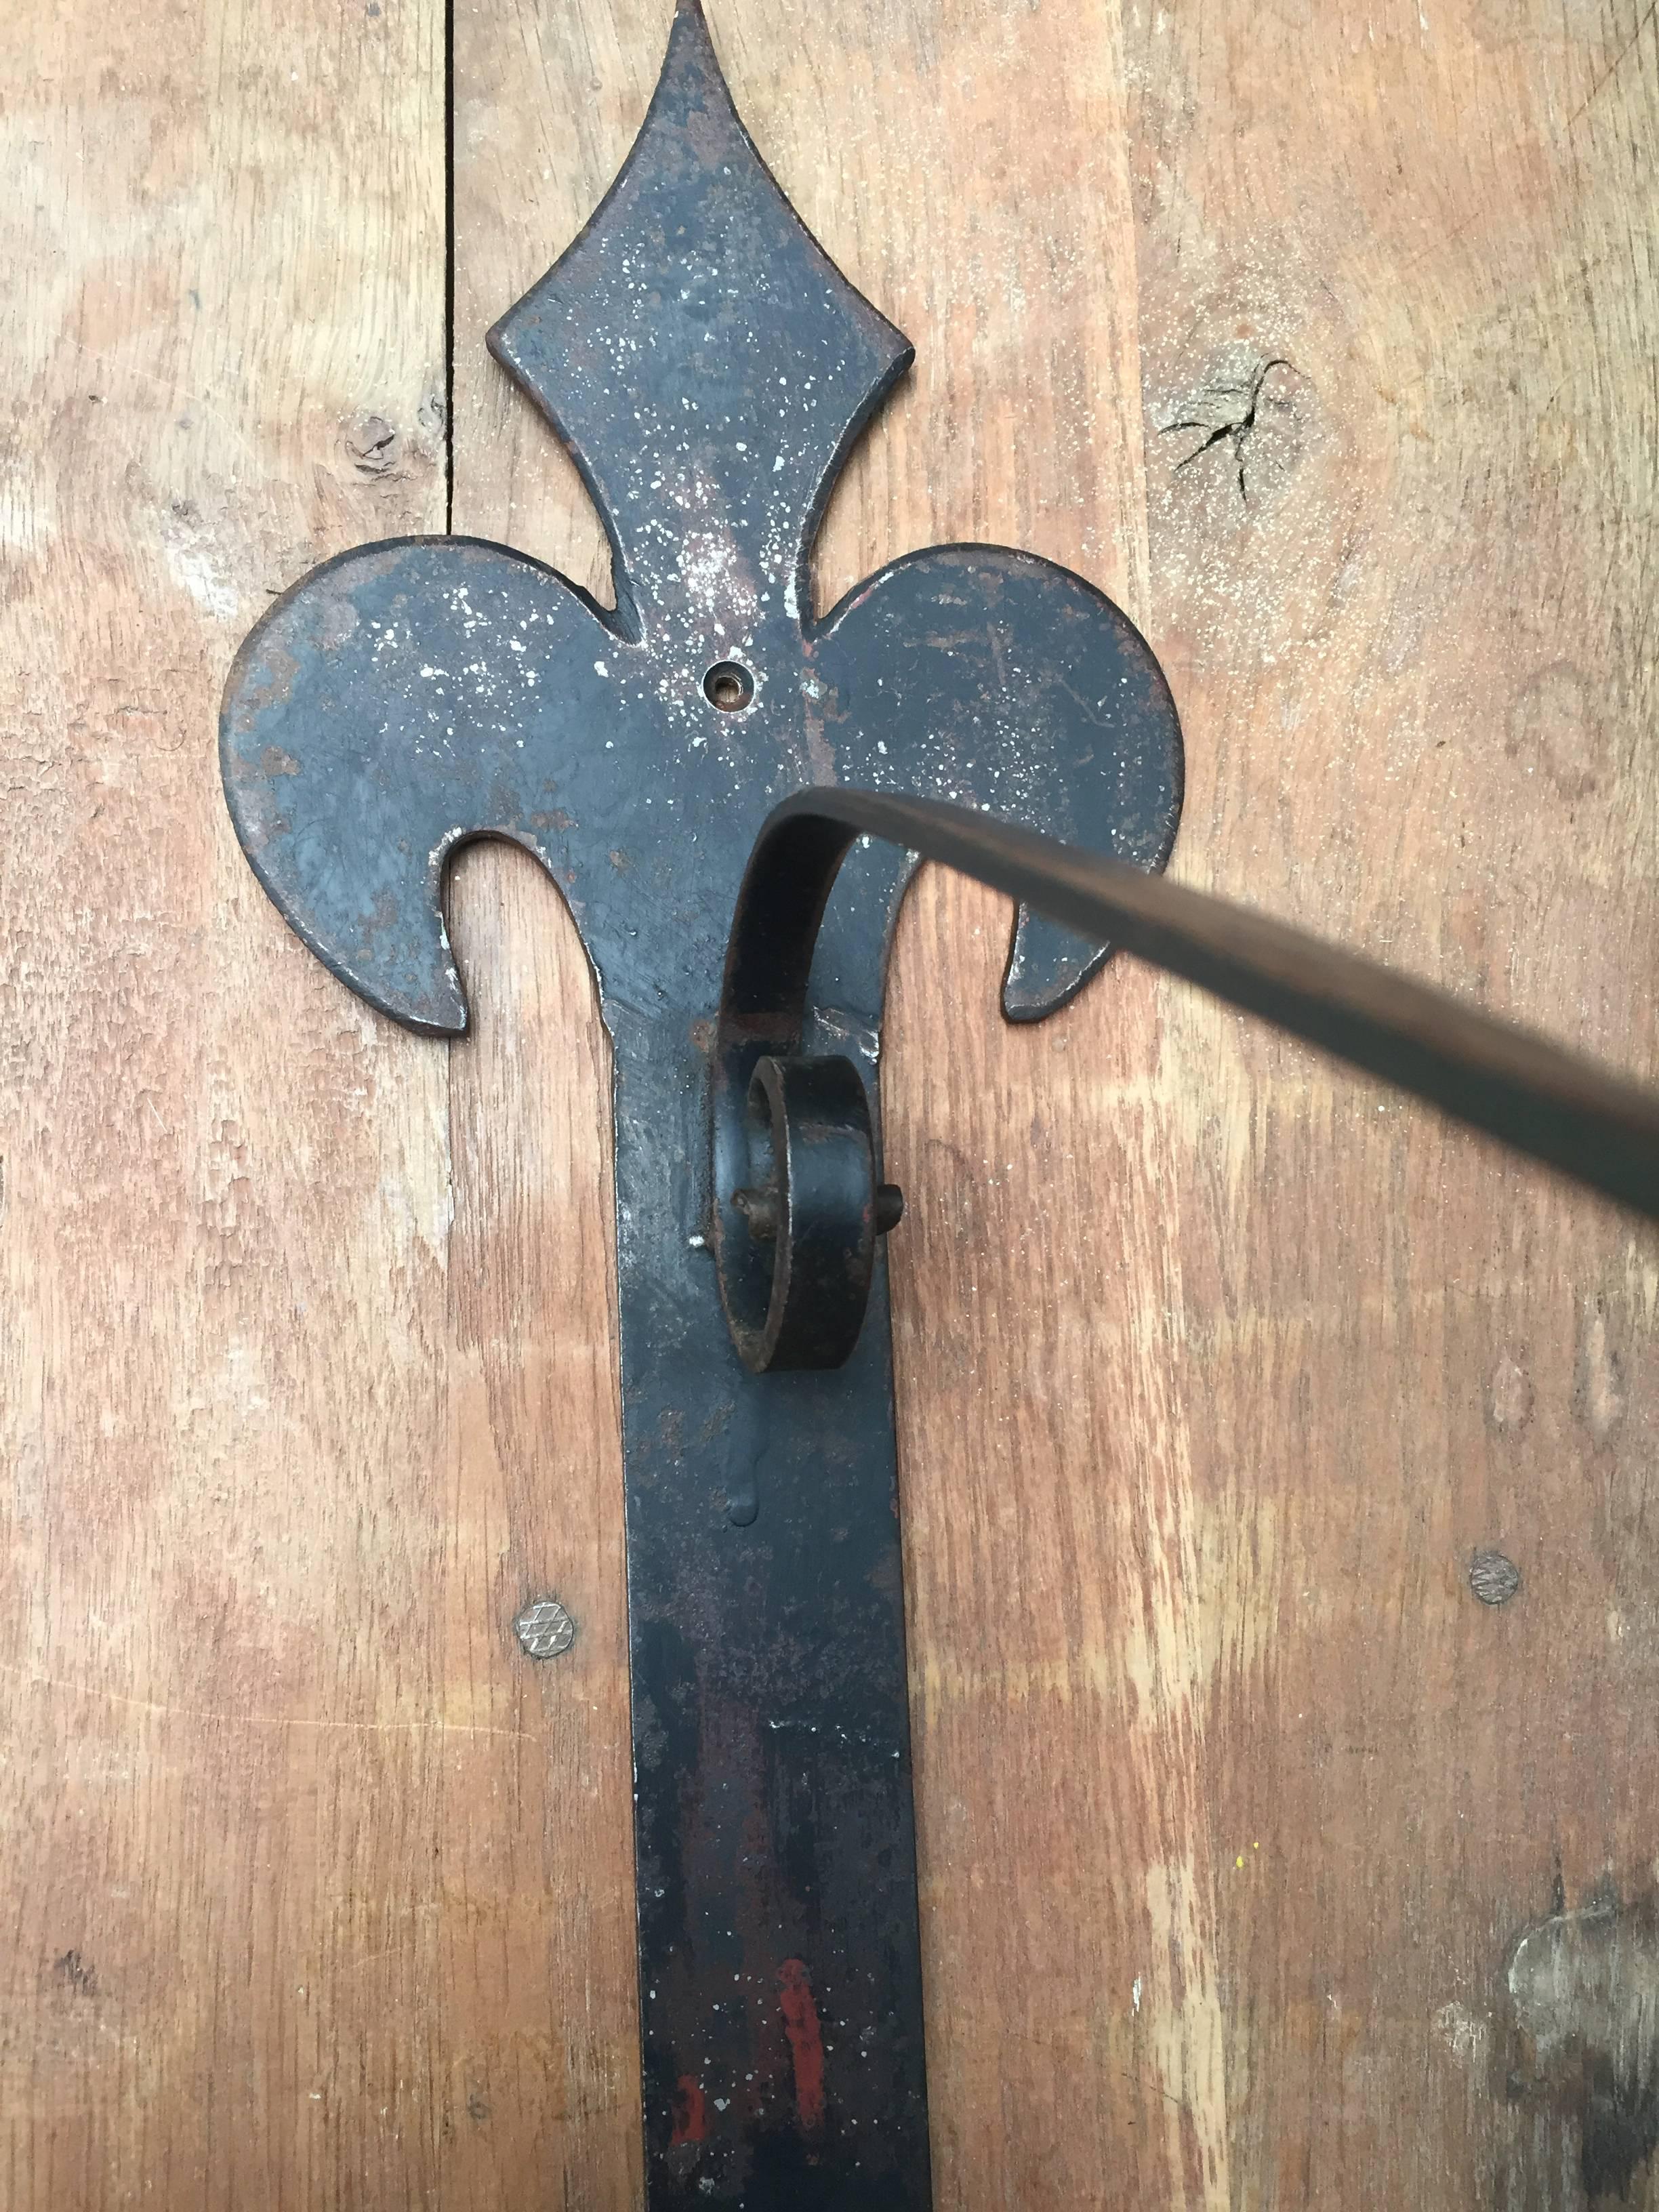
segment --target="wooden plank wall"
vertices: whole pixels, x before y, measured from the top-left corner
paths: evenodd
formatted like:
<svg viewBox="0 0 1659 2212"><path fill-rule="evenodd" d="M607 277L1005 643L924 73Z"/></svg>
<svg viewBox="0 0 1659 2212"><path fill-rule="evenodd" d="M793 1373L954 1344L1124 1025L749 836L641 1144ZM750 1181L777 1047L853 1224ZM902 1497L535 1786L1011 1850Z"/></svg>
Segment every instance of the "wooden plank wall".
<svg viewBox="0 0 1659 2212"><path fill-rule="evenodd" d="M638 2188L621 1545L600 1035L589 977L560 902L522 855L468 855L453 896L478 1032L452 1052L376 1021L289 939L241 862L218 798L213 718L230 653L270 593L341 546L443 525L507 538L602 587L601 536L552 437L484 357L481 333L574 232L624 155L660 58L665 0L471 0L453 11L453 417L446 424L446 17L438 0L163 0L140 20L80 0L4 19L0 628L1 1681L0 2207L627 2207ZM894 1250L939 2205L1659 2205L1659 1266L1650 1236L1305 1054L1127 966L1035 1033L998 1023L999 902L927 878L901 929L888 1076L890 1146L912 1210ZM917 372L850 468L821 545L821 601L894 552L957 536L1012 541L1078 566L1136 613L1170 672L1188 728L1189 790L1176 872L1340 937L1659 1077L1654 299L1659 19L1637 0L988 2L713 0L715 40L760 145L830 252L918 344ZM540 1589L564 1597L581 1632L556 1666L524 1661L510 1620Z"/></svg>

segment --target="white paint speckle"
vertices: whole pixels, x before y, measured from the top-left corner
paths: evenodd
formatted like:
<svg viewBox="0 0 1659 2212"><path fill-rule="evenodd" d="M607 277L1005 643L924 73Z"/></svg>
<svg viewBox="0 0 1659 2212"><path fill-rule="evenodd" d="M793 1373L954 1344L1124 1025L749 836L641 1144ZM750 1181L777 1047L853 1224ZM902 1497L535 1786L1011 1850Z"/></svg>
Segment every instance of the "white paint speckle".
<svg viewBox="0 0 1659 2212"><path fill-rule="evenodd" d="M237 615L240 597L226 570L217 546L204 530L175 528L168 532L166 548L167 568L173 579L206 614L216 620L226 621Z"/></svg>

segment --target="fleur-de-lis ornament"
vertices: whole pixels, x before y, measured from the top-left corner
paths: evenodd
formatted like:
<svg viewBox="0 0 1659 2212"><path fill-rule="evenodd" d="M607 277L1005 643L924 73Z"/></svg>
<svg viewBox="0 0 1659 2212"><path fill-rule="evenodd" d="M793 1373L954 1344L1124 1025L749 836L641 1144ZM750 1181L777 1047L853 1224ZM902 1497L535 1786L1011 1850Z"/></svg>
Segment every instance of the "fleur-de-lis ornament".
<svg viewBox="0 0 1659 2212"><path fill-rule="evenodd" d="M836 1371L749 1374L735 1356L716 1295L708 1241L708 1049L732 907L754 832L775 801L804 785L843 782L959 799L1154 869L1169 854L1182 794L1180 732L1161 672L1129 621L1085 580L1025 553L956 544L895 561L814 619L807 562L830 486L851 446L912 357L908 343L840 275L793 212L737 116L695 0L679 0L663 71L641 134L605 203L553 269L490 332L489 344L573 452L611 538L615 609L508 548L459 538L391 540L326 562L278 600L243 645L228 687L221 730L225 790L246 854L284 917L337 975L382 1012L418 1030L459 1036L467 1012L442 920L443 873L462 842L501 835L533 851L563 890L592 962L614 1048L617 1218L647 2194L652 2212L683 2206L921 2208L930 2200L890 1348L881 1267L858 1348ZM874 1090L885 951L907 866L877 848L849 860L826 921L811 981L815 1047L849 1056ZM1009 1018L1037 1019L1079 989L1106 952L1023 915L1003 988Z"/></svg>

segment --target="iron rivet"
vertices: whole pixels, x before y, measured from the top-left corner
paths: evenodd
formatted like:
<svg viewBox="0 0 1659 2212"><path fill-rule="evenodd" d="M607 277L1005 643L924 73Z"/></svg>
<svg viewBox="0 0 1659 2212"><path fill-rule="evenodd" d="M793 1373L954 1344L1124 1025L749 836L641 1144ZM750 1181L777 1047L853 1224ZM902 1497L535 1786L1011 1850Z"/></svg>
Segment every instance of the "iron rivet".
<svg viewBox="0 0 1659 2212"><path fill-rule="evenodd" d="M575 1624L566 1608L555 1597L544 1596L532 1601L513 1623L522 1649L531 1657L538 1661L556 1657L569 1649L575 1637Z"/></svg>
<svg viewBox="0 0 1659 2212"><path fill-rule="evenodd" d="M1473 1553L1468 1571L1468 1583L1474 1595L1485 1605L1498 1606L1508 1602L1520 1589L1522 1578L1518 1567L1506 1555L1494 1549L1482 1549Z"/></svg>

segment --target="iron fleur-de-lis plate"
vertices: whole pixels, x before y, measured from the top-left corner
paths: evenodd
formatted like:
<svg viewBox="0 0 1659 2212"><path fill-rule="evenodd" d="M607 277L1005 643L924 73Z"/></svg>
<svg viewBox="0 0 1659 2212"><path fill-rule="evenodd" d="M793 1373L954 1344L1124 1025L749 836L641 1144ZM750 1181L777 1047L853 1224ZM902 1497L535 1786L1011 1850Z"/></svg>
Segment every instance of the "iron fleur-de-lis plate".
<svg viewBox="0 0 1659 2212"><path fill-rule="evenodd" d="M955 544L895 561L815 619L807 563L827 494L848 450L912 357L907 342L839 274L794 215L738 118L695 0L680 0L660 80L640 136L601 209L489 342L572 451L611 535L615 609L508 548L463 538L394 539L328 562L278 600L241 647L221 725L224 787L244 850L283 916L338 977L410 1028L457 1036L467 1016L441 914L445 867L464 842L498 835L533 851L562 889L592 961L615 1051L616 1164L647 2195L650 2206L922 2208L929 2186L900 1551L884 1273L853 1358L833 1372L748 1373L726 1335L709 1253L708 1058L728 925L750 843L773 804L801 787L842 783L960 799L1155 870L1169 854L1181 804L1181 738L1166 684L1132 623L1087 581L1027 553ZM805 1048L847 1054L874 1090L886 945L909 863L873 846L848 860L818 943ZM1081 988L1106 951L1022 915L1003 989L1010 1019L1037 1019Z"/></svg>

